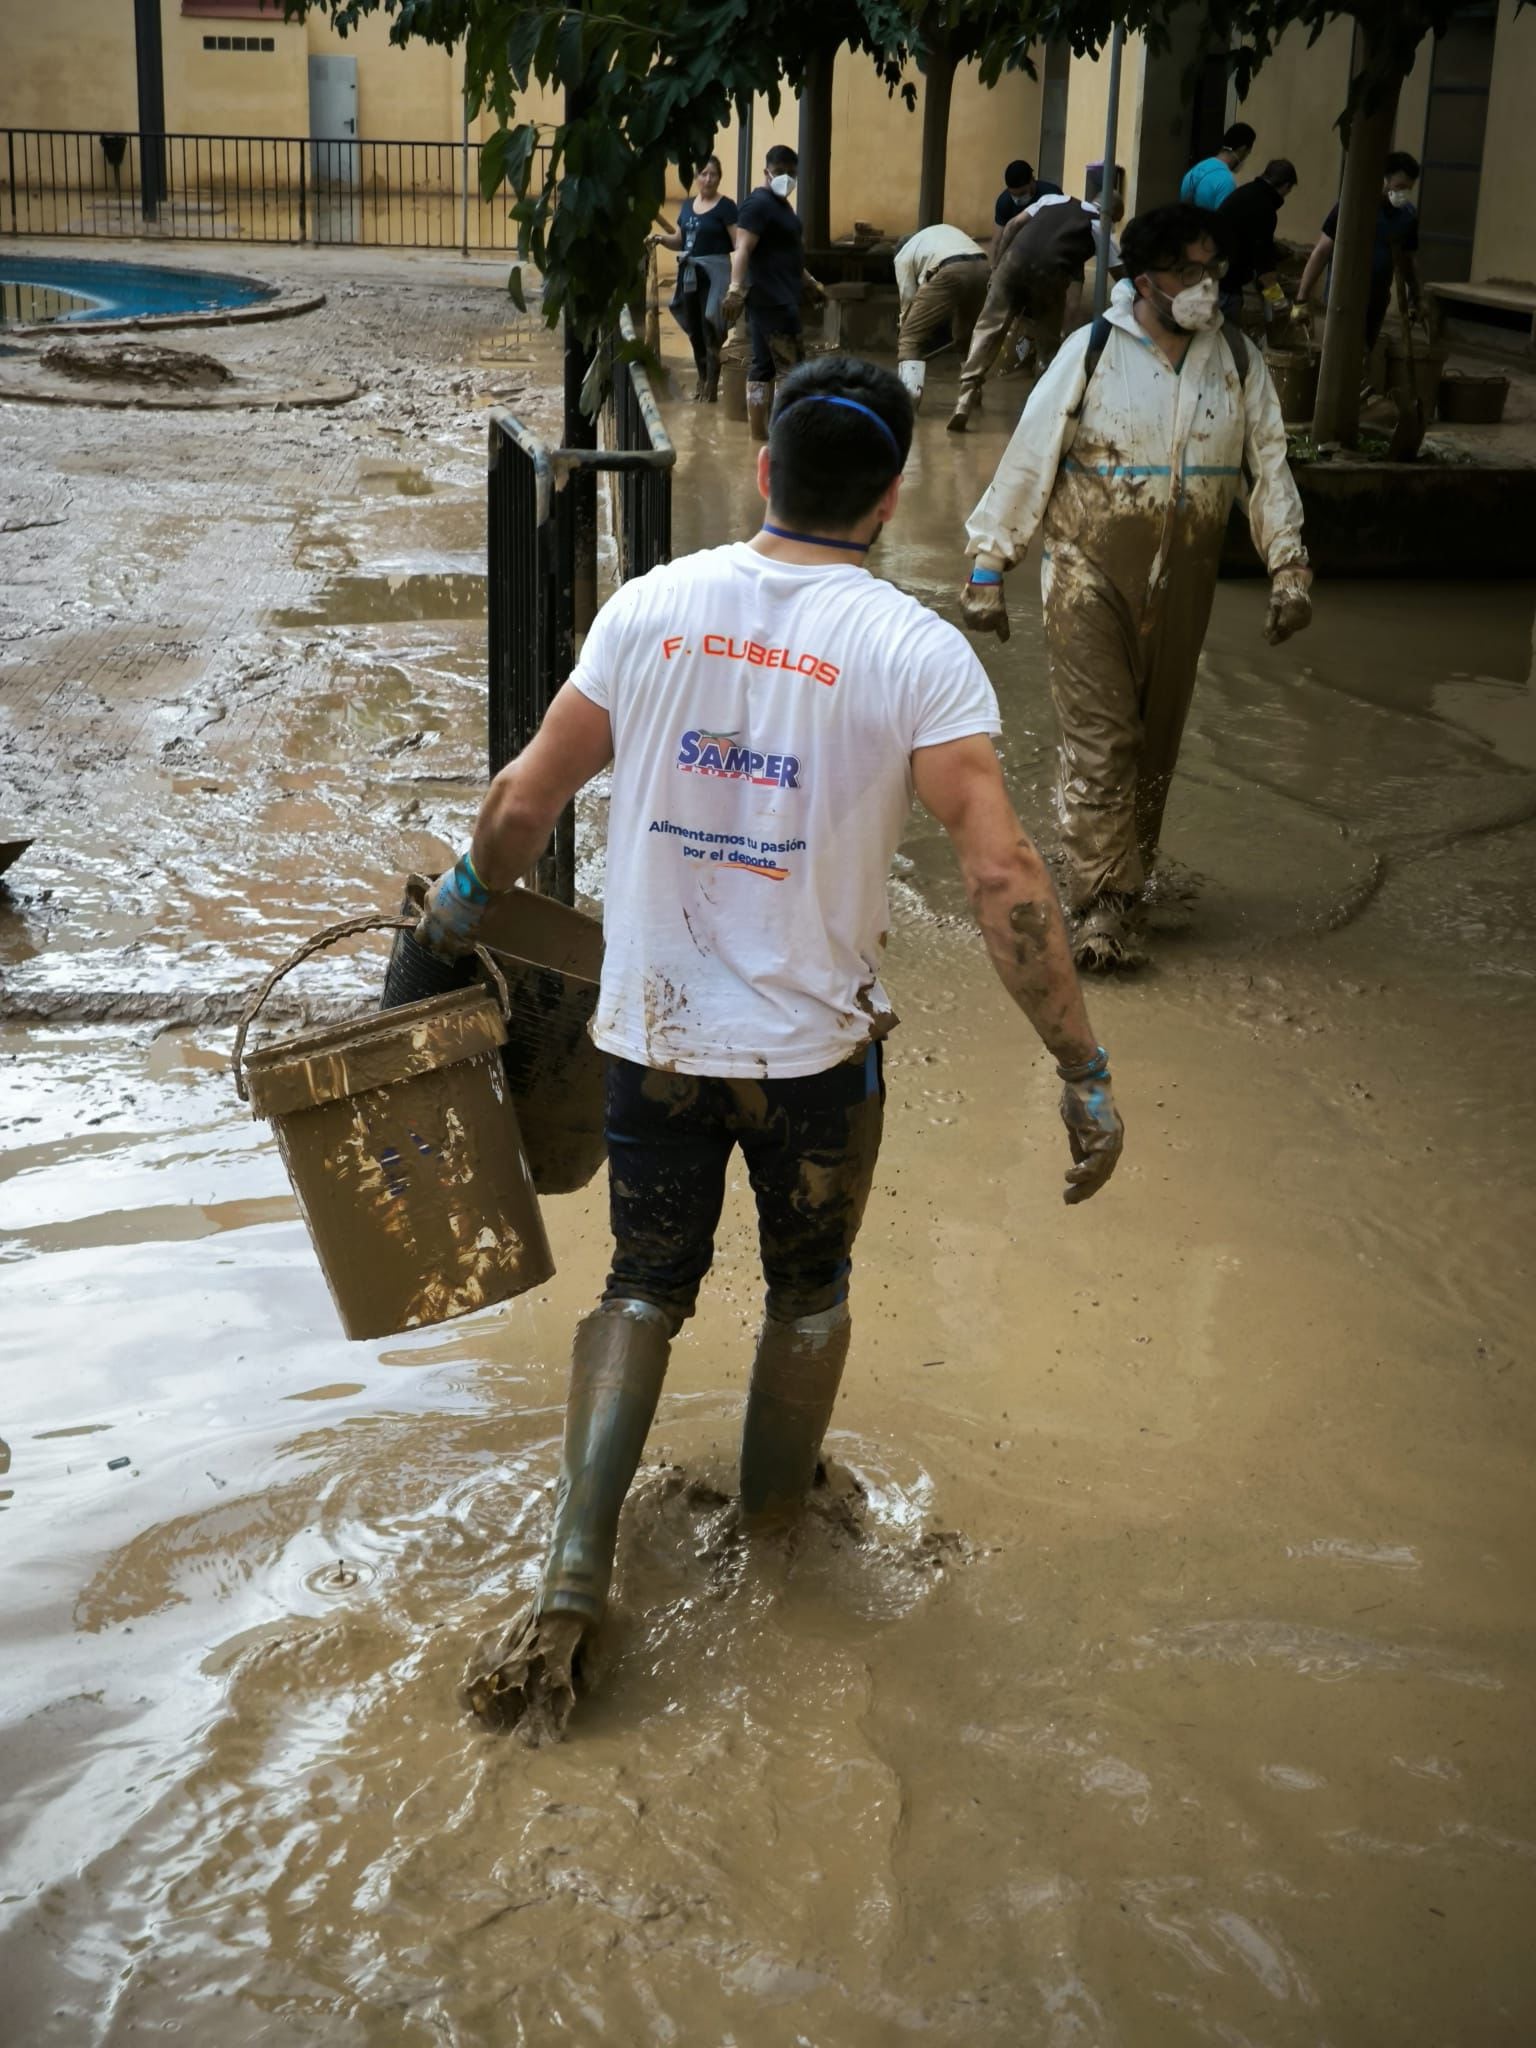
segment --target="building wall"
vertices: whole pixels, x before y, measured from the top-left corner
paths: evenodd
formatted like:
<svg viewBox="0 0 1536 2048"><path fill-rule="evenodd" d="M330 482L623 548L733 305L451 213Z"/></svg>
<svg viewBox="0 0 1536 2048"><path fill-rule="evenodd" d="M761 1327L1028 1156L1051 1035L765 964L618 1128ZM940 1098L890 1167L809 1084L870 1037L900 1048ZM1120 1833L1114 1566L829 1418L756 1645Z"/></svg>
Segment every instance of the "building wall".
<svg viewBox="0 0 1536 2048"><path fill-rule="evenodd" d="M1 0L5 54L0 69L0 125L120 132L136 127L136 85L134 23L132 5L109 7L100 0L39 0L22 14L16 0Z"/></svg>
<svg viewBox="0 0 1536 2048"><path fill-rule="evenodd" d="M1514 0L1503 0L1498 21L1473 258L1473 277L1536 286L1536 220L1533 216L1533 152L1530 138L1531 112L1536 97L1536 20L1528 10L1517 19Z"/></svg>
<svg viewBox="0 0 1536 2048"><path fill-rule="evenodd" d="M162 0L161 15L166 125L170 132L208 135L291 136L308 134L307 30L303 23L285 24L280 14L227 20L182 16L179 0ZM205 36L272 37L273 52L204 50ZM136 109L135 67L132 52L132 5L104 8L97 2L96 13L115 12L127 16L130 44L122 90L129 110ZM130 112L130 125L136 125L136 112Z"/></svg>
<svg viewBox="0 0 1536 2048"><path fill-rule="evenodd" d="M1305 28L1290 28L1278 41L1274 55L1257 72L1246 98L1237 103L1236 116L1255 128L1257 138L1249 169L1255 174L1270 158L1287 157L1296 165L1299 182L1280 214L1279 233L1300 244L1312 241L1338 195L1343 159L1342 141L1335 124L1347 98L1354 25L1345 19L1332 22L1310 49Z"/></svg>
<svg viewBox="0 0 1536 2048"><path fill-rule="evenodd" d="M1109 60L1107 55L1099 58L1073 58L1069 75L1064 190L1082 197L1086 166L1102 161L1107 113ZM1128 214L1137 211L1135 164L1140 82L1145 48L1140 36L1127 37L1122 58L1116 161L1126 170L1126 202Z"/></svg>

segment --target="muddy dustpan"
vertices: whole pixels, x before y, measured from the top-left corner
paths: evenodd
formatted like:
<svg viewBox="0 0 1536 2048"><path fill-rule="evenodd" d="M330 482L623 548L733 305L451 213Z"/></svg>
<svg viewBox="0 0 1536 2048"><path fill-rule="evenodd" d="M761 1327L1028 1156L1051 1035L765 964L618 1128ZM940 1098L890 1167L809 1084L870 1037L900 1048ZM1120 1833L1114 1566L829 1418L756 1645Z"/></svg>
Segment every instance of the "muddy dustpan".
<svg viewBox="0 0 1536 2048"><path fill-rule="evenodd" d="M335 925L313 936L263 982L241 1014L232 1055L237 1090L269 1122L348 1338L377 1338L454 1318L513 1297L551 1277L554 1267L500 1058L507 1036L505 983L490 956L481 955L497 993L479 985L294 1035L246 1055L248 1029L279 980L305 959L341 939L368 931L401 929L396 918L368 916Z"/></svg>
<svg viewBox="0 0 1536 2048"><path fill-rule="evenodd" d="M492 897L480 927L480 940L502 973L508 990L507 1039L502 1058L534 1180L540 1194L568 1193L587 1185L605 1161L602 1061L587 1032L596 1005L603 953L602 925L595 919L535 892L519 888ZM445 963L423 949L405 929L396 937L382 997L385 1010L465 983L475 973L471 962ZM408 878L401 913L403 923L418 921L429 882L414 874Z"/></svg>

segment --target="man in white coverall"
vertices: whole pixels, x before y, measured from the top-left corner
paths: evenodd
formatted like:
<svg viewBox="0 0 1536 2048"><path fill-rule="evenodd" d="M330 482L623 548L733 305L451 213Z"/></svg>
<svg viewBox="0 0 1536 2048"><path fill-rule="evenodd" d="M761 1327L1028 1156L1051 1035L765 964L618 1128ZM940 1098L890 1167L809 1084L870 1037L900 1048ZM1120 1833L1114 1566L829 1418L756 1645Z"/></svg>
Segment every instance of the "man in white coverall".
<svg viewBox="0 0 1536 2048"><path fill-rule="evenodd" d="M973 630L1009 635L1002 575L1022 558L1037 528L1045 535L1042 580L1052 693L1059 731L1058 807L1078 965L1101 969L1138 964L1137 909L1153 860L1211 606L1229 511L1246 472L1253 541L1272 578L1266 637L1276 644L1310 623L1310 577L1280 408L1263 356L1220 319L1217 286L1222 272L1210 214L1183 204L1151 210L1130 223L1122 237L1123 277L1105 319L1070 335L1031 395L991 485L967 523L972 572L962 594L962 613Z"/></svg>
<svg viewBox="0 0 1536 2048"><path fill-rule="evenodd" d="M531 1741L561 1732L579 1681L583 1644L606 1610L620 1510L658 1403L672 1338L691 1312L711 1262L732 1151L739 1145L757 1204L767 1295L742 1427L741 1506L748 1519L794 1510L810 1488L850 1342L850 1257L874 1171L883 1115L881 1043L897 1022L880 979L890 865L915 793L951 837L997 974L1057 1062L1072 1158L1065 1199L1083 1201L1110 1177L1123 1141L1104 1056L1090 1029L1054 887L1007 796L996 753L997 703L985 672L961 632L863 565L883 524L895 513L913 428L910 400L891 371L835 355L802 365L783 378L757 477L769 511L757 536L680 559L624 584L599 612L574 670L529 746L491 784L468 853L432 888L417 940L448 959L468 948L491 892L510 889L535 861L573 792L612 761L603 973L591 1034L605 1054L613 1259L602 1301L576 1327L554 1529L537 1601L468 1681L472 1707Z"/></svg>

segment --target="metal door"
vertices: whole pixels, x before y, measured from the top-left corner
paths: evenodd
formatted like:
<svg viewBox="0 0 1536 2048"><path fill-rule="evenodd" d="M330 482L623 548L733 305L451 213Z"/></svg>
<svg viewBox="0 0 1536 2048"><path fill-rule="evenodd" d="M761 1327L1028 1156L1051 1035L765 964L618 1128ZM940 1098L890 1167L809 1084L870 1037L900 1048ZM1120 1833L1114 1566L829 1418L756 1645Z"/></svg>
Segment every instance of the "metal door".
<svg viewBox="0 0 1536 2048"><path fill-rule="evenodd" d="M359 152L356 142L358 106L357 59L350 56L309 56L308 71L313 180L318 187L354 187L359 180Z"/></svg>

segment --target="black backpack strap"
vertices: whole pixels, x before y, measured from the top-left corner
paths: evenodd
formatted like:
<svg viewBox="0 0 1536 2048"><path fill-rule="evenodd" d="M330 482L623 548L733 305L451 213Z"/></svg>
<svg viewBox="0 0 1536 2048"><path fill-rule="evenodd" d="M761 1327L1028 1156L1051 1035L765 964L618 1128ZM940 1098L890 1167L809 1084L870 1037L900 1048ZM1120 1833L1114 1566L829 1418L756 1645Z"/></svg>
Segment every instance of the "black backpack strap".
<svg viewBox="0 0 1536 2048"><path fill-rule="evenodd" d="M1239 378L1240 384L1245 386L1252 352L1250 343L1236 322L1223 318L1222 332Z"/></svg>
<svg viewBox="0 0 1536 2048"><path fill-rule="evenodd" d="M1099 314L1092 323L1084 358L1084 382L1083 391L1070 416L1074 419L1080 418L1088 389L1100 359L1107 345L1111 330L1111 323L1106 314Z"/></svg>

